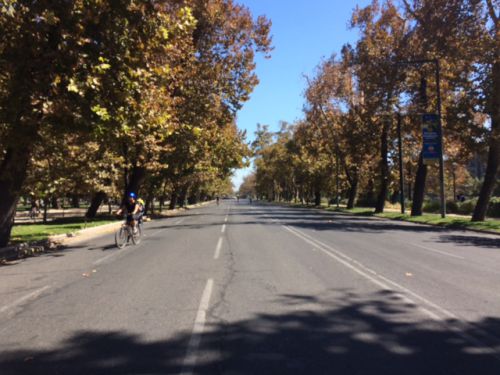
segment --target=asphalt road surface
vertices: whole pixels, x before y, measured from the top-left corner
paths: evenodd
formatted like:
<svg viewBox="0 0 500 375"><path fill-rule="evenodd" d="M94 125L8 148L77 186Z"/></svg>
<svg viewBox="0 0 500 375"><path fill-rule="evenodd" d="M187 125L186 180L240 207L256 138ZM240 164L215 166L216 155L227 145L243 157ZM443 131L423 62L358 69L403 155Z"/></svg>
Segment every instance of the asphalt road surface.
<svg viewBox="0 0 500 375"><path fill-rule="evenodd" d="M0 374L395 374L500 374L500 237L469 232L453 231L413 224L348 216L321 211L254 204L242 201L228 201L189 211L178 217L146 223L143 244L119 250L113 247L113 237L109 235L64 250L0 267Z"/></svg>

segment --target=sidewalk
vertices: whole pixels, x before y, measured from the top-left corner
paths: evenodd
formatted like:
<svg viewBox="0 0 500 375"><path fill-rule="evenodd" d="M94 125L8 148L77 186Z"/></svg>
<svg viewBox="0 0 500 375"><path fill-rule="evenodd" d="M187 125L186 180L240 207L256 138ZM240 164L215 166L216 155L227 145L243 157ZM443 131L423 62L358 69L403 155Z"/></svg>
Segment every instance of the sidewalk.
<svg viewBox="0 0 500 375"><path fill-rule="evenodd" d="M79 217L84 217L87 211L87 208L67 208L63 209L48 209L47 214L48 219L51 220L58 218ZM43 210L41 210L39 214L35 220L31 220L29 217L29 211L20 211L16 212L15 223L26 223L30 222L34 223L38 223L42 222L43 216ZM99 209L97 213L100 214L109 214L109 209L107 205L102 205ZM112 206L112 211L118 210L118 206Z"/></svg>

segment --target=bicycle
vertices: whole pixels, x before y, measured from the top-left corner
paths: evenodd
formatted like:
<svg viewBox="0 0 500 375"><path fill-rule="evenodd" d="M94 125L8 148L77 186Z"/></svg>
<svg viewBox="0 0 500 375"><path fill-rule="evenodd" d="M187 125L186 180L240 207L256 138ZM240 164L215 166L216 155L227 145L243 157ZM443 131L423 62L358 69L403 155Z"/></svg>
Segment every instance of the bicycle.
<svg viewBox="0 0 500 375"><path fill-rule="evenodd" d="M34 207L32 207L29 213L29 219L33 221L35 221L38 216L40 212L39 212L38 208Z"/></svg>
<svg viewBox="0 0 500 375"><path fill-rule="evenodd" d="M118 248L121 249L131 242L136 245L140 244L142 237L142 223L138 223L136 226L136 230L134 233L134 229L129 223L125 222L121 226L119 230L115 234L115 243Z"/></svg>

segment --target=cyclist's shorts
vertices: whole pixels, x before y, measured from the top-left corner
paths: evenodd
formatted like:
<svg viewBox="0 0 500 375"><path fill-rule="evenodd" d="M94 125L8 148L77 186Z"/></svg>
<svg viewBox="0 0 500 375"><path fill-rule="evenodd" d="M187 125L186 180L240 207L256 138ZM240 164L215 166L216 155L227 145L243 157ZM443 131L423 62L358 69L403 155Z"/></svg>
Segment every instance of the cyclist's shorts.
<svg viewBox="0 0 500 375"><path fill-rule="evenodd" d="M126 219L127 223L129 223L135 220L136 221L140 219L141 214L135 214L137 215L129 214L128 214Z"/></svg>

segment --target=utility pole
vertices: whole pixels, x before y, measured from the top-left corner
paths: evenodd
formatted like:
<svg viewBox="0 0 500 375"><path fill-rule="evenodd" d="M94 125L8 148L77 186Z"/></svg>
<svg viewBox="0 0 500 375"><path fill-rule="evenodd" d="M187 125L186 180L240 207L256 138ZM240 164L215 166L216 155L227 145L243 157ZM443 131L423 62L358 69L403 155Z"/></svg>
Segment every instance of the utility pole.
<svg viewBox="0 0 500 375"><path fill-rule="evenodd" d="M444 175L444 147L443 140L442 121L441 104L440 81L440 67L439 60L435 58L434 62L435 66L435 71L437 94L437 109L438 111L440 143L441 149L439 160L440 190L441 212L441 217L444 218L446 217L446 202L445 198Z"/></svg>
<svg viewBox="0 0 500 375"><path fill-rule="evenodd" d="M437 97L437 111L439 139L440 150L439 161L439 168L440 190L440 205L441 217L444 218L446 217L446 201L445 197L444 176L444 150L442 124L441 94L440 89L440 64L438 59L424 59L422 60L400 61L395 64L400 65L415 65L419 66L425 64L431 63L434 64L435 70L435 74Z"/></svg>
<svg viewBox="0 0 500 375"><path fill-rule="evenodd" d="M340 192L339 169L339 158L338 151L337 149L336 156L336 205L337 209L339 209L340 203L339 190Z"/></svg>

